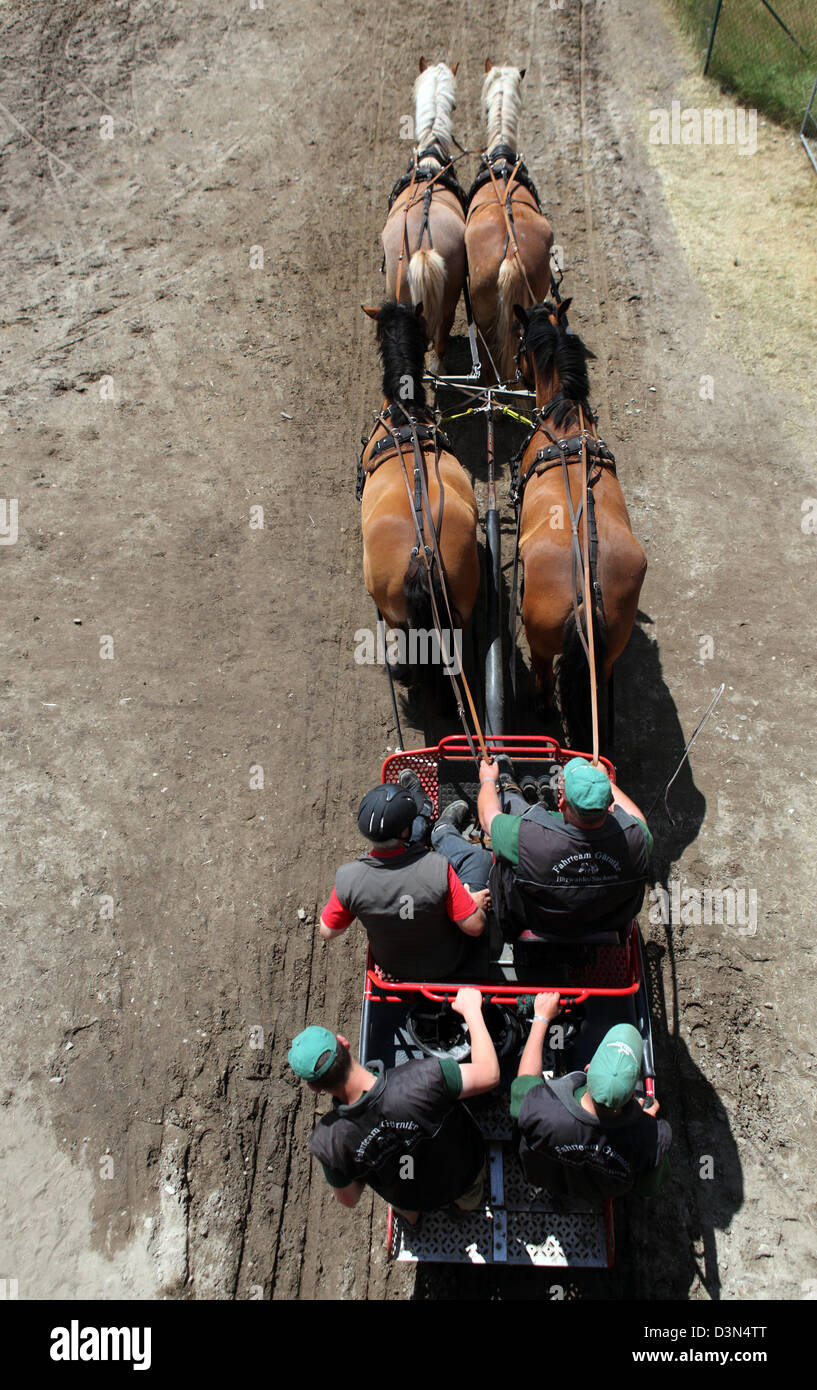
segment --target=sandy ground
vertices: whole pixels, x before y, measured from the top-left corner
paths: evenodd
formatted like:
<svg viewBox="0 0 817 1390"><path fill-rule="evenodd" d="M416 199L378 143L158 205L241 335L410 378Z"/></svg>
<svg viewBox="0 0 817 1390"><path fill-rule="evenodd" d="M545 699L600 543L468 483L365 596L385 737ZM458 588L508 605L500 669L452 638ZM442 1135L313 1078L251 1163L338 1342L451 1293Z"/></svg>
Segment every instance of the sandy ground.
<svg viewBox="0 0 817 1390"><path fill-rule="evenodd" d="M310 1171L306 1143L316 1112L285 1066L287 1040L308 1020L357 1034L363 949L359 934L325 949L313 929L338 864L358 847L352 812L394 739L383 673L354 664L354 632L374 616L363 582L353 465L359 432L379 399L371 326L357 306L380 297L378 238L388 190L410 155L399 135L418 55L460 62L457 136L479 148L478 94L485 56L527 64L522 146L564 251L574 326L595 350L594 398L650 563L639 622L618 677L619 780L643 805L653 802L720 681L727 692L672 794L673 826L655 810L657 884L756 890L757 929L643 921L653 945L659 1096L675 1133L672 1183L657 1205L620 1204L614 1274L576 1281L574 1293L602 1298L815 1298L813 897L814 777L806 732L813 718L813 535L801 525L815 479L813 381L804 360L809 329L807 253L793 254L790 219L814 226L816 185L762 143L758 156L650 147L648 108L688 99L691 66L664 14L647 0L548 6L437 0L406 16L391 3L85 3L3 5L3 174L2 497L19 499L19 538L0 549L4 585L0 1277L17 1279L20 1297L544 1298L553 1279L534 1272L388 1270L380 1203L342 1212ZM727 267L744 227L733 197L714 195L717 168L769 210L759 262ZM786 268L777 299L762 279L767 264Z"/></svg>

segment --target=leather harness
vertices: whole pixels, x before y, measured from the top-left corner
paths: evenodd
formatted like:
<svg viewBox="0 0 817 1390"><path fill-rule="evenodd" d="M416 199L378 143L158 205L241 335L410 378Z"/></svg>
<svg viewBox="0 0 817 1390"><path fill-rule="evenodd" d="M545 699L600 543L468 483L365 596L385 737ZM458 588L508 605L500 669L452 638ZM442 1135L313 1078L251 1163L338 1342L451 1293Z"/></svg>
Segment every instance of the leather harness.
<svg viewBox="0 0 817 1390"><path fill-rule="evenodd" d="M513 176L514 183L524 187L531 193L537 205L538 211L542 211L537 189L529 174L526 166L509 145L501 144L489 155L484 155L478 173L467 195L467 205L469 209L474 197L478 190L491 180L493 170L494 177L500 177L507 185Z"/></svg>
<svg viewBox="0 0 817 1390"><path fill-rule="evenodd" d="M516 508L520 508L526 485L532 476L539 476L550 469L558 466L565 460L573 461L581 457L583 440L582 434L559 440L538 451L525 473L521 475L521 461L531 441L542 426L537 424L511 462L510 500ZM606 468L616 475L615 457L602 439L587 435L585 442L587 455L597 461L600 469ZM590 486L597 480L597 474Z"/></svg>
<svg viewBox="0 0 817 1390"><path fill-rule="evenodd" d="M465 215L467 211L467 198L453 171L453 164L438 146L430 146L418 153L416 166L414 162L395 183L388 200L388 210L391 211L395 201L404 190L413 184L433 181L434 185L445 189L453 194L458 200ZM431 157L436 158L442 167L437 170L430 166L425 168L419 167L421 160Z"/></svg>

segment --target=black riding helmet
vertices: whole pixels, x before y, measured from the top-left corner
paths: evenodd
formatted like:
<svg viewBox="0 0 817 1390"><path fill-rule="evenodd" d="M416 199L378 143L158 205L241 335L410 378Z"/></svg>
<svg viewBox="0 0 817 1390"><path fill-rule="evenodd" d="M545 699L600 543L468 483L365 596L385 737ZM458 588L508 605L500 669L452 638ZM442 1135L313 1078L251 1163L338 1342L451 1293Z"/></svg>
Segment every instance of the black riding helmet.
<svg viewBox="0 0 817 1390"><path fill-rule="evenodd" d="M376 843L399 838L404 830L411 826L417 814L417 807L414 797L396 784L380 784L367 793L360 804L358 815L358 827L362 835Z"/></svg>

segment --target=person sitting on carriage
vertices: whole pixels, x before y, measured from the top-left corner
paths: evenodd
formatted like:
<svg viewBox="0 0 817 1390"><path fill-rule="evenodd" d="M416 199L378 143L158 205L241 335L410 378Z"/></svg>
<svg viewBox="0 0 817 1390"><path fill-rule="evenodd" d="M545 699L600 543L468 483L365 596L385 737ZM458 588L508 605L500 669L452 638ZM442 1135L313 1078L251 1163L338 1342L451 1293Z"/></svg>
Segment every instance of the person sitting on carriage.
<svg viewBox="0 0 817 1390"><path fill-rule="evenodd" d="M471 1041L471 1061L461 1064L449 1057L415 1059L385 1071L381 1062L369 1061L364 1065L352 1056L347 1040L323 1027L309 1026L294 1039L288 1055L290 1066L312 1091L329 1093L333 1099L333 1111L323 1116L309 1141L310 1152L318 1159L340 1205L354 1208L368 1184L414 1226L420 1213L455 1204L462 1212L476 1209L483 1200L486 1168L484 1142L479 1128L462 1101L492 1090L499 1082L500 1070L495 1048L483 1018L481 993L474 988L461 988L451 1005L467 1023Z"/></svg>
<svg viewBox="0 0 817 1390"><path fill-rule="evenodd" d="M416 774L407 769L401 775L401 785L381 784L369 791L360 804L357 824L362 835L374 843L372 849L338 870L333 891L320 919L320 936L329 941L341 936L357 917L365 927L374 960L382 972L397 979L427 981L446 980L466 969L472 944L485 931L488 891L470 892L444 857L428 847L417 834L417 817L432 813Z"/></svg>
<svg viewBox="0 0 817 1390"><path fill-rule="evenodd" d="M503 766L510 762L501 755L490 763L483 759L480 768L480 788L477 809L480 826L491 837L493 857L460 834L471 812L465 802L453 802L438 820L430 842L462 874L467 863L471 888L490 883L490 900L507 940L515 940L522 932L575 939L586 933L626 930L642 906L653 840L642 812L628 796L611 783L606 771L583 758L573 758L564 767L564 780L558 791L558 811L553 811L538 803L530 805Z"/></svg>
<svg viewBox="0 0 817 1390"><path fill-rule="evenodd" d="M640 1033L631 1023L621 1023L608 1030L587 1068L553 1079L543 1078L543 1051L548 1029L557 1017L560 1005L558 990L536 995L531 1029L511 1091L510 1114L516 1125L520 1162L528 1182L551 1193L594 1201L631 1192L647 1197L655 1194L668 1176L672 1131L667 1121L656 1118L659 1107L656 1098L635 1098L644 1047Z"/></svg>

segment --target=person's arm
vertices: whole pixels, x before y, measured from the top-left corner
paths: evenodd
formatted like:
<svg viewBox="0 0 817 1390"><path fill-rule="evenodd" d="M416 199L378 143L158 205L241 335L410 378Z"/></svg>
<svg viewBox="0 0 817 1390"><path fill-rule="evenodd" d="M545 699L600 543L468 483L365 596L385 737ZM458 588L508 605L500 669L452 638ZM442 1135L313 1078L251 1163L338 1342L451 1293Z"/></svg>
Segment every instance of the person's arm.
<svg viewBox="0 0 817 1390"><path fill-rule="evenodd" d="M501 806L499 796L499 770L497 762L488 763L483 757L479 770L480 788L477 806L478 819L485 833L489 834L492 821L497 814L501 814Z"/></svg>
<svg viewBox="0 0 817 1390"><path fill-rule="evenodd" d="M652 833L648 828L645 815L631 798L621 791L616 785L612 784L611 790L614 804L620 806L622 810L634 817L640 823L644 833L648 855L652 854L654 842Z"/></svg>
<svg viewBox="0 0 817 1390"><path fill-rule="evenodd" d="M448 873L448 889L446 899L446 910L449 917L464 934L473 937L478 937L483 933L486 923L485 913L478 897L470 892L467 886L463 885L453 868L449 864Z"/></svg>
<svg viewBox="0 0 817 1390"><path fill-rule="evenodd" d="M354 1207L360 1199L365 1189L365 1183L355 1180L349 1181L349 1174L334 1168L322 1159L319 1159L325 1180L332 1189L335 1197L342 1206L349 1208Z"/></svg>
<svg viewBox="0 0 817 1390"><path fill-rule="evenodd" d="M355 919L353 913L343 906L338 897L336 888L334 886L329 900L320 916L320 934L323 939L330 940L343 934Z"/></svg>
<svg viewBox="0 0 817 1390"><path fill-rule="evenodd" d="M644 814L633 800L622 791L615 783L611 784L612 797L615 804L619 806L626 812L646 824L646 818Z"/></svg>
<svg viewBox="0 0 817 1390"><path fill-rule="evenodd" d="M545 1039L549 1025L558 1016L560 1005L560 996L558 991L547 991L536 996L534 1002L534 1016L528 1038L520 1060L517 1077L528 1076L541 1077L542 1073L543 1052Z"/></svg>
<svg viewBox="0 0 817 1390"><path fill-rule="evenodd" d="M487 919L484 912L478 908L472 915L465 919L456 923L458 929L468 936L474 938L481 936L485 929Z"/></svg>
<svg viewBox="0 0 817 1390"><path fill-rule="evenodd" d="M333 1188L334 1196L341 1205L347 1208L352 1208L356 1206L362 1195L365 1189L365 1184L355 1181L343 1188Z"/></svg>
<svg viewBox="0 0 817 1390"><path fill-rule="evenodd" d="M459 1098L464 1099L490 1091L498 1084L500 1077L500 1068L493 1042L484 1021L482 1010L482 997L479 990L465 987L459 990L451 1007L464 1018L469 1030L471 1041L471 1062L460 1065L462 1084Z"/></svg>

